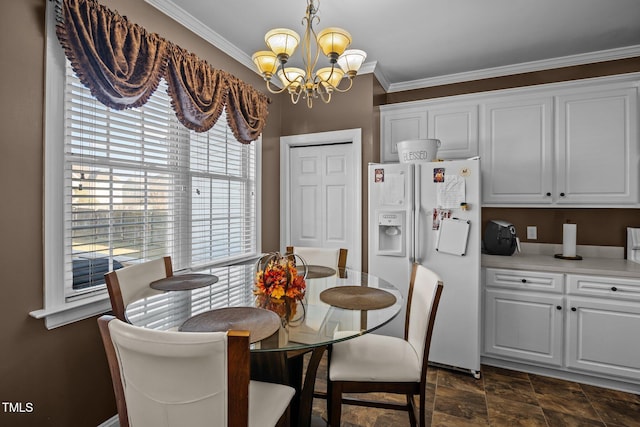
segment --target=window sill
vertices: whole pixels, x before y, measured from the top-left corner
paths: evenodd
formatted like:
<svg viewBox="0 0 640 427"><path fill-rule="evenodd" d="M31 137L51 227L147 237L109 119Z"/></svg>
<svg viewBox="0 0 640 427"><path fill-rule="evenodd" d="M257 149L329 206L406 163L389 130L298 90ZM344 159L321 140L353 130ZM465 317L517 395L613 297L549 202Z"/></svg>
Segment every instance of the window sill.
<svg viewBox="0 0 640 427"><path fill-rule="evenodd" d="M29 315L37 319L45 319L45 325L47 329L52 329L104 313L112 309L108 295L103 294L80 300L37 310L30 312Z"/></svg>

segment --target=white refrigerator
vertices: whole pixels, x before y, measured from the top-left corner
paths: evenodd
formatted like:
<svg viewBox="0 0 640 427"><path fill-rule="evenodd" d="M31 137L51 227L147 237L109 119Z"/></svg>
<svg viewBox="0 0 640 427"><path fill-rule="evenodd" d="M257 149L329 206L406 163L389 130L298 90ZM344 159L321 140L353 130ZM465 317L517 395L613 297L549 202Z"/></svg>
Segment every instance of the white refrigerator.
<svg viewBox="0 0 640 427"><path fill-rule="evenodd" d="M467 160L455 160L439 162L370 164L368 172L369 204L369 242L368 271L398 287L406 301L412 263L418 262L441 276L444 286L436 318L428 361L438 365L468 372L479 379L480 373L480 291L481 235L480 160L475 158ZM376 333L403 337L405 314L404 309L394 320L380 329Z"/></svg>

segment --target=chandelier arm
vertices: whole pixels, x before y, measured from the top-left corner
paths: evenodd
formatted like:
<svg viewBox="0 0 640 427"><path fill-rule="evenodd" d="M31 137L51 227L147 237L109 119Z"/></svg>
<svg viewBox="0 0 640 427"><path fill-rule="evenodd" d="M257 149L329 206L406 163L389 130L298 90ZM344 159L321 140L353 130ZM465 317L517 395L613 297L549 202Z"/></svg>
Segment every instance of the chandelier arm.
<svg viewBox="0 0 640 427"><path fill-rule="evenodd" d="M278 94L282 93L289 87L288 85L280 89L276 86L269 80L266 80L266 86L269 92L274 94ZM272 89L275 88L277 89Z"/></svg>
<svg viewBox="0 0 640 427"><path fill-rule="evenodd" d="M331 91L326 88L322 87L321 83L319 86L318 84L318 88L317 92L319 96L325 104L330 102L331 98Z"/></svg>
<svg viewBox="0 0 640 427"><path fill-rule="evenodd" d="M299 100L302 93L302 90L296 90L298 91L291 92L290 90L289 94L290 93L291 102L294 104L297 104Z"/></svg>
<svg viewBox="0 0 640 427"><path fill-rule="evenodd" d="M353 84L353 78L349 77L348 80L349 80L349 84L346 88L342 89L336 86L333 86L335 91L342 93L346 92L350 90Z"/></svg>

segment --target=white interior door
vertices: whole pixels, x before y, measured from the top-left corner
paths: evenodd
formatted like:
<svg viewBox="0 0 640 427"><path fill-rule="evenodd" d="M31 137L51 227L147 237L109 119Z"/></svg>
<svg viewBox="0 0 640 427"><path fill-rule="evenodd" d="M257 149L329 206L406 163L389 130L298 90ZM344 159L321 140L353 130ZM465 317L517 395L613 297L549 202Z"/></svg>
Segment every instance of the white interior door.
<svg viewBox="0 0 640 427"><path fill-rule="evenodd" d="M359 144L354 144L353 139L341 137L337 140L334 131L323 134L301 135L296 138L311 138L312 142L319 138L321 143L294 143L290 140L280 148L287 151L287 161L282 163L282 167L287 171L283 174L286 180L283 193L285 210L281 233L281 247L286 245L343 248L348 249L347 266L361 269L361 227L360 152Z"/></svg>

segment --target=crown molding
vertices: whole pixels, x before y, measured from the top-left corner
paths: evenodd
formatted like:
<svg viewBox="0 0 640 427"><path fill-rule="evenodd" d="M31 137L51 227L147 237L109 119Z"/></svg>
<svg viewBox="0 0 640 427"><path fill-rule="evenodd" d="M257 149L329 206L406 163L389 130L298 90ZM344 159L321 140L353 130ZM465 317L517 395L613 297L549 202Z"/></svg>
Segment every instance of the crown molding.
<svg viewBox="0 0 640 427"><path fill-rule="evenodd" d="M534 61L506 66L498 67L440 76L404 82L390 84L388 88L385 88L389 93L443 85L483 79L544 70L614 60L623 59L640 56L640 45L626 47L561 57L546 60Z"/></svg>
<svg viewBox="0 0 640 427"><path fill-rule="evenodd" d="M177 6L170 0L144 0L147 3L174 20L228 55L250 69L255 70L251 57L247 55L226 39L183 9Z"/></svg>
<svg viewBox="0 0 640 427"><path fill-rule="evenodd" d="M367 62L363 65L358 74L374 73L376 77L386 92L390 93L483 79L544 70L635 57L640 55L640 45L593 52L505 66L439 76L397 83L390 83L376 61ZM170 0L144 0L150 5L168 16L248 68L259 74L255 68L251 58L237 47ZM277 85L280 83L274 79L273 83Z"/></svg>

